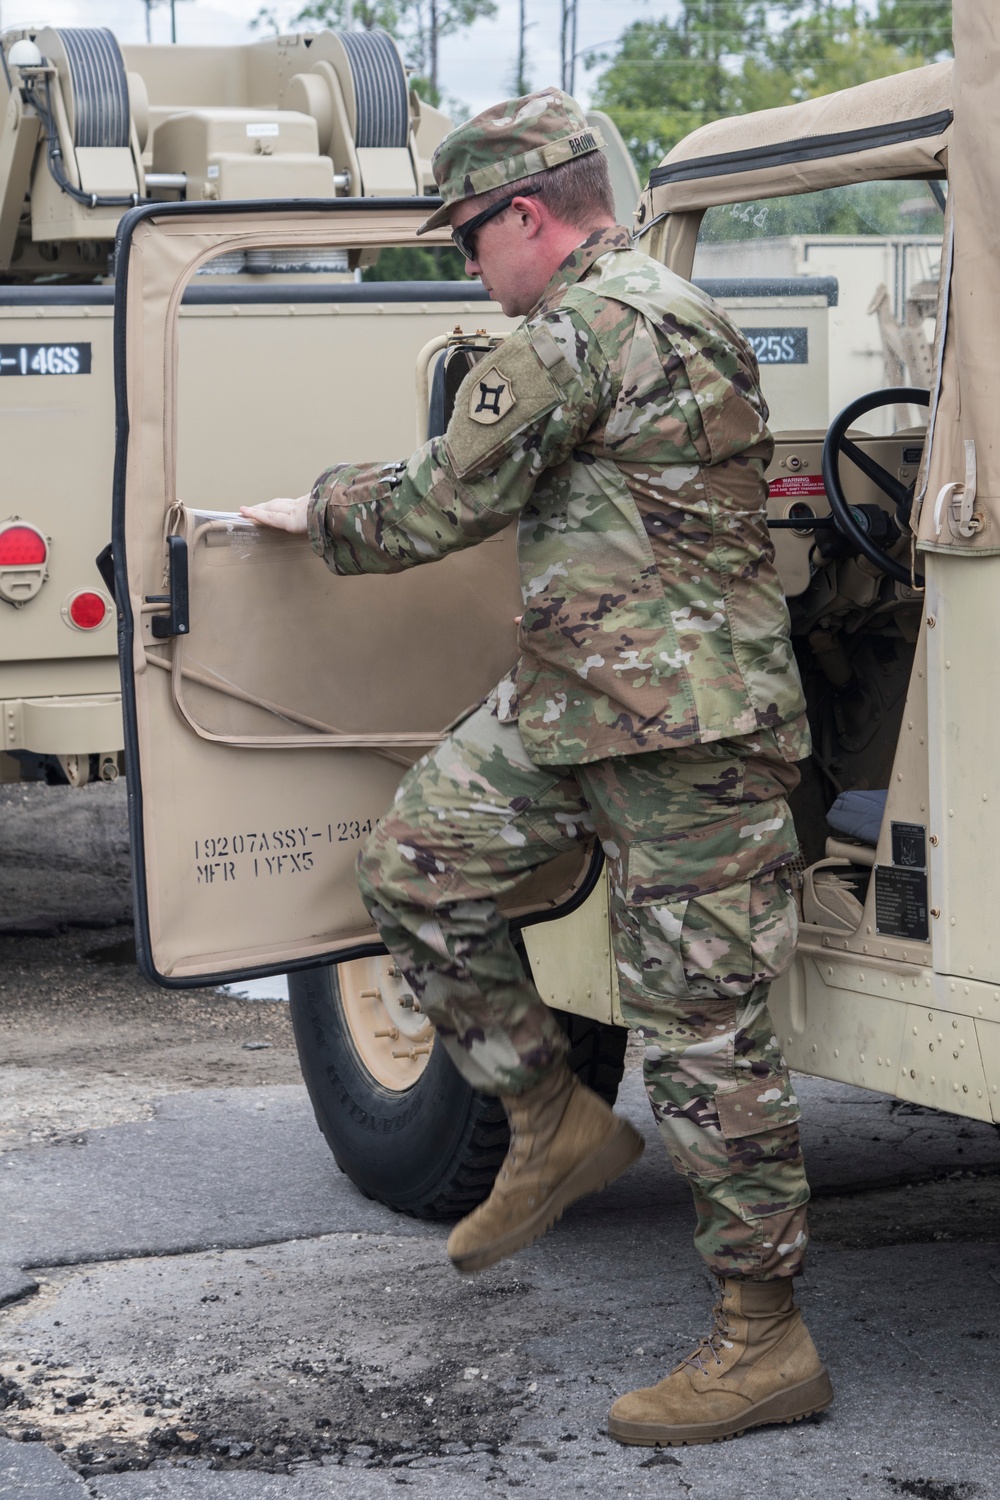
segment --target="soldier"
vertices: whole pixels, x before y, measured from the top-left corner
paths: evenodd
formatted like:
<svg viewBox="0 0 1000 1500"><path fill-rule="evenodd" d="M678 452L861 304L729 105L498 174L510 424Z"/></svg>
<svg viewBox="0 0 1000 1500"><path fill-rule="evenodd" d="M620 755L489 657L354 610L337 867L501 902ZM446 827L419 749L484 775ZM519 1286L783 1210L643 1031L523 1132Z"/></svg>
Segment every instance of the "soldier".
<svg viewBox="0 0 1000 1500"><path fill-rule="evenodd" d="M432 163L443 201L420 231L448 222L467 267L521 326L465 378L448 429L401 464L334 464L305 496L245 509L257 522L310 535L313 547L337 573L394 572L476 543L516 521L524 604L517 667L475 712L409 772L358 863L361 891L379 931L464 1077L501 1097L511 1123L511 1147L489 1198L452 1230L447 1253L463 1273L489 1266L541 1236L572 1201L607 1184L641 1154L642 1138L570 1073L562 1029L524 973L496 900L537 867L597 833L609 864L622 1013L645 1042L644 1083L673 1164L692 1186L697 1209L696 1245L722 1285L711 1333L663 1382L617 1400L608 1429L620 1441L645 1445L713 1441L767 1422L796 1420L828 1405L833 1391L791 1294L805 1254L807 1185L798 1138L798 1109L766 1005L769 983L791 960L797 926L786 870L798 847L786 796L810 747L786 608L765 523L765 468L772 450L754 357L745 340L706 296L630 245L630 233L616 224L602 140L570 97L549 89L489 109L445 138Z"/></svg>

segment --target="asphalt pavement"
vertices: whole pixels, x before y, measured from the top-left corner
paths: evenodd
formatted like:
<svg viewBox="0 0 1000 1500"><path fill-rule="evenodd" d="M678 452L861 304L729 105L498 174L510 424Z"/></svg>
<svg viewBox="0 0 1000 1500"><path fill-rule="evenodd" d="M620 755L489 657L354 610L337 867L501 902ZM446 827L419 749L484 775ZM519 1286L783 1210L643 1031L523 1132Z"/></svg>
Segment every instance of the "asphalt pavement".
<svg viewBox="0 0 1000 1500"><path fill-rule="evenodd" d="M951 1210L971 1194L995 1214L996 1133L939 1115L905 1112L878 1096L804 1079L807 1150L817 1191L818 1242L800 1299L838 1391L835 1404L820 1420L758 1432L731 1444L662 1453L621 1448L605 1436L606 1410L617 1393L659 1378L706 1330L712 1293L691 1249L692 1212L655 1139L635 1069L623 1084L622 1107L650 1139L643 1162L603 1194L575 1207L543 1242L504 1265L465 1281L444 1258L445 1228L402 1218L361 1197L328 1156L301 1088L203 1090L160 1100L153 1119L100 1130L75 1143L9 1152L0 1165L0 1257L38 1289L1 1313L3 1372L12 1401L0 1419L0 1497L88 1495L104 1500L292 1500L393 1495L401 1482L416 1496L612 1494L807 1497L913 1496L951 1500L1000 1494L996 1401L1000 1262L995 1243L968 1241ZM151 1458L152 1468L114 1473L115 1465ZM863 1238L870 1221L875 1248L839 1248ZM73 1469L49 1445L60 1431Z"/></svg>
<svg viewBox="0 0 1000 1500"><path fill-rule="evenodd" d="M1000 1495L1000 1258L995 1235L1000 1197L1000 1145L995 1129L819 1080L800 1079L806 1155L814 1188L814 1244L799 1301L833 1378L836 1401L820 1418L720 1445L667 1451L622 1448L606 1436L607 1408L620 1392L657 1380L708 1331L713 1291L692 1248L693 1211L657 1140L634 1060L623 1083L619 1106L648 1136L644 1159L603 1194L575 1206L541 1243L476 1278L458 1278L443 1253L447 1228L401 1217L362 1197L331 1160L300 1084L226 1082L153 1096L140 1117L21 1140L0 1161L0 1500L382 1500L406 1486L415 1500L478 1497L703 1496L713 1500L891 1500L987 1500ZM105 918L85 901L85 921Z"/></svg>

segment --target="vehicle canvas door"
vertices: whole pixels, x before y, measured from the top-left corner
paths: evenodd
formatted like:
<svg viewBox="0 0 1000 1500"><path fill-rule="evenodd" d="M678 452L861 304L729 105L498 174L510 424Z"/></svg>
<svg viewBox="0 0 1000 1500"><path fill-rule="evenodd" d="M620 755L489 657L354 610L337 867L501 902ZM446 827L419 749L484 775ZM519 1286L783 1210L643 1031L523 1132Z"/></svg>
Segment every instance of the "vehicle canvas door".
<svg viewBox="0 0 1000 1500"><path fill-rule="evenodd" d="M514 663L521 598L516 573L515 526L479 546L403 573L346 578L331 574L302 538L259 530L235 518L240 504L307 492L318 472L336 460L405 459L413 449L415 353L434 335L451 332L455 308L408 300L394 309L392 289L343 280L333 295L311 286L278 289L257 309L243 279L195 320L186 315L208 281L196 273L248 260L247 251L347 252L351 266L383 246L412 244L427 201L336 201L319 204L172 205L138 209L123 221L117 252L115 363L117 431L113 534L139 962L144 974L168 986L208 985L364 955L378 942L354 881L356 856L408 766L476 705ZM591 851L583 848L513 893L512 916L550 915L581 897L590 880ZM477 322L509 327L481 300L471 312Z"/></svg>

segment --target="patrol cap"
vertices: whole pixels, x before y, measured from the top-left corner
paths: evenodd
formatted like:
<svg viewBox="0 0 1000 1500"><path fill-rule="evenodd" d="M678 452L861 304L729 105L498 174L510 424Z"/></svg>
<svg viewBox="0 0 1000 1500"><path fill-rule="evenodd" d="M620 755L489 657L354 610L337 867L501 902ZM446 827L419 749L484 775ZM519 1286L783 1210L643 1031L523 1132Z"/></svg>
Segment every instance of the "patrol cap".
<svg viewBox="0 0 1000 1500"><path fill-rule="evenodd" d="M448 209L454 204L549 169L605 146L601 131L589 125L577 101L559 89L551 87L491 107L453 130L440 143L433 154L432 169L444 202L417 231L418 235L449 221Z"/></svg>

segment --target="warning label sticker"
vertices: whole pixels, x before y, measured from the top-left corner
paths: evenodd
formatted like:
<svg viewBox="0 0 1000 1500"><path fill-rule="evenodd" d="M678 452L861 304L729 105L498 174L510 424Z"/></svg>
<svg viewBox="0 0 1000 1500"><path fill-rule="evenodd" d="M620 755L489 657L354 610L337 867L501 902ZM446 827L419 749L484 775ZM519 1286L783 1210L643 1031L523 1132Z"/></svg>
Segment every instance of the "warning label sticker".
<svg viewBox="0 0 1000 1500"><path fill-rule="evenodd" d="M825 485L821 474L798 474L781 477L770 482L769 487L769 495L773 498L777 497L794 498L802 496L825 495Z"/></svg>

